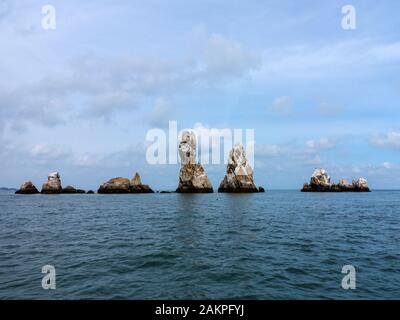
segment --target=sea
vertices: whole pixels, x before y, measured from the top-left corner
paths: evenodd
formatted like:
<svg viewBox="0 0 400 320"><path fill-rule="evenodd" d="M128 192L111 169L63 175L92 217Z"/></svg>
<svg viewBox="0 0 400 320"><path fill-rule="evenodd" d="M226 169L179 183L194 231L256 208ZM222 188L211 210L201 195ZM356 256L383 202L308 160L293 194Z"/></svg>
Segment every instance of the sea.
<svg viewBox="0 0 400 320"><path fill-rule="evenodd" d="M268 190L264 193L250 194L187 194L73 195L15 195L10 192L0 192L0 299L265 299L400 299L400 191L374 191L370 193L302 193L298 191ZM54 289L46 289L42 282L47 275L45 266L50 266L54 272Z"/></svg>

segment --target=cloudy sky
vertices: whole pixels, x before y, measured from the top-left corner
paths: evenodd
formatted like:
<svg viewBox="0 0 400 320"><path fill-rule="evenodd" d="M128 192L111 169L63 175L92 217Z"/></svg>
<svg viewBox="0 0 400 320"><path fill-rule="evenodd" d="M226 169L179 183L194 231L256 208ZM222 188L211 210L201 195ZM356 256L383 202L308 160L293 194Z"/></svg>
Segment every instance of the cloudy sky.
<svg viewBox="0 0 400 320"><path fill-rule="evenodd" d="M156 189L175 189L180 165L151 165L146 162L146 133L153 128L167 129L169 120L177 120L179 129L195 127L243 129L255 129L255 182L269 189L300 188L317 166L326 168L334 180L365 176L372 188L400 188L400 2L396 0L376 1L306 1L264 1L173 1L98 1L16 1L0 0L0 186L18 187L24 180L32 180L39 188L51 171L59 171L64 185L70 184L84 188L97 188L99 184L115 176L132 177L137 170L144 181ZM343 5L350 4L356 8L356 30L344 30L341 25ZM42 7L50 3L56 10L56 30L47 30L42 27ZM225 166L207 165L206 170L216 188L223 177Z"/></svg>

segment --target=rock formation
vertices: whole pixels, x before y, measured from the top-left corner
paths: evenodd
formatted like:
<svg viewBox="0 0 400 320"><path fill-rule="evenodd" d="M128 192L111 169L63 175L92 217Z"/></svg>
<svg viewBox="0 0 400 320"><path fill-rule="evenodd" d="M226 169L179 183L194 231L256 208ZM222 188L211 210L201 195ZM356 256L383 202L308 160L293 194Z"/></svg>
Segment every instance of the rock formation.
<svg viewBox="0 0 400 320"><path fill-rule="evenodd" d="M87 194L94 194L94 191L93 190L89 190L88 189Z"/></svg>
<svg viewBox="0 0 400 320"><path fill-rule="evenodd" d="M365 192L369 192L370 190L366 179L362 177L356 180L353 180L352 184L350 188L354 190L353 191Z"/></svg>
<svg viewBox="0 0 400 320"><path fill-rule="evenodd" d="M35 187L31 181L26 181L21 185L20 189L15 192L17 194L38 194L39 192L37 188Z"/></svg>
<svg viewBox="0 0 400 320"><path fill-rule="evenodd" d="M131 181L127 178L118 177L111 179L107 182L101 185L99 189L98 188L98 193L102 194L123 193L121 194L128 193L154 193L154 191L147 185L142 184L140 177L137 172L135 176Z"/></svg>
<svg viewBox="0 0 400 320"><path fill-rule="evenodd" d="M154 191L148 186L150 185L142 184L140 176L137 172L134 177L130 182L130 192L133 193L154 193Z"/></svg>
<svg viewBox="0 0 400 320"><path fill-rule="evenodd" d="M79 189L77 189L71 186L66 186L68 187L63 188L61 192L61 193L68 194L82 194L86 193L85 190Z"/></svg>
<svg viewBox="0 0 400 320"><path fill-rule="evenodd" d="M227 169L227 173L219 187L218 192L246 193L257 192L263 192L264 188L257 189L253 179L253 170L250 165L247 159L243 146L240 144L238 144L230 151L228 161Z"/></svg>
<svg viewBox="0 0 400 320"><path fill-rule="evenodd" d="M341 179L338 184L331 184L331 180L327 173L325 169L316 169L310 179L310 183L305 183L300 191L305 192L369 192L370 190L368 186L366 178L359 178L358 180L354 180L350 185L347 179Z"/></svg>
<svg viewBox="0 0 400 320"><path fill-rule="evenodd" d="M179 153L181 160L182 165L180 170L179 179L179 185L175 192L182 193L212 193L213 189L211 184L205 172L203 167L200 163L196 163L196 137L194 133L189 131L184 131L182 135L182 139L179 145Z"/></svg>
<svg viewBox="0 0 400 320"><path fill-rule="evenodd" d="M70 186L66 186L68 187L63 188L61 192L62 193L72 194L77 193L77 191L74 187Z"/></svg>
<svg viewBox="0 0 400 320"><path fill-rule="evenodd" d="M310 191L319 192L330 191L331 187L331 180L325 169L316 169L312 175L310 179L310 184L304 183L302 191Z"/></svg>
<svg viewBox="0 0 400 320"><path fill-rule="evenodd" d="M58 194L62 192L61 182L59 173L58 172L54 172L48 175L48 180L47 182L43 184L41 192L43 194Z"/></svg>

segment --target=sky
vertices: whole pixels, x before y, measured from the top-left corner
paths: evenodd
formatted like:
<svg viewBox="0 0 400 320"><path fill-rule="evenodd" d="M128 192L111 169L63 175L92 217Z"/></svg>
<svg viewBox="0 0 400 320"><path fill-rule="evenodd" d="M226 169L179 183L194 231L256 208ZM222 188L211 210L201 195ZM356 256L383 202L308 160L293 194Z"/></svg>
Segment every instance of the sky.
<svg viewBox="0 0 400 320"><path fill-rule="evenodd" d="M25 180L31 180L40 188L50 172L60 171L62 183L88 189L95 189L110 178L120 176L131 178L139 171L143 182L157 190L177 188L180 164L152 165L146 159L146 151L149 145L146 136L150 129L159 128L168 133L168 121L177 121L179 130L186 128L253 129L255 137L254 174L256 184L269 189L299 189L316 168L325 168L334 181L366 177L372 189L400 189L400 19L400 2L396 0L296 1L281 0L271 1L208 1L117 1L72 1L0 0L0 186L19 187ZM225 174L225 165L204 165L213 186L217 189ZM349 4L356 9L356 29L342 28L342 7ZM56 29L45 29L42 24L44 5L52 5L55 10Z"/></svg>

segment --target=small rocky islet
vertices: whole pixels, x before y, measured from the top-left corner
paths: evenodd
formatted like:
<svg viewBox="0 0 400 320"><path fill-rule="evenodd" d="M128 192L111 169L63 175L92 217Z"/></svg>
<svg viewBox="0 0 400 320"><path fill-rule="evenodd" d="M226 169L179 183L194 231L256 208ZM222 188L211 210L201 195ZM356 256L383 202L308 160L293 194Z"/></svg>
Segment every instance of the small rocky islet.
<svg viewBox="0 0 400 320"><path fill-rule="evenodd" d="M31 181L27 181L22 184L20 188L14 193L19 194L40 194L38 193L45 194L83 194L87 193L89 194L94 192L90 190L87 192L81 189L77 189L71 186L68 186L64 188L62 187L61 182L60 174L57 172L53 172L48 175L48 180L44 183L40 192L36 187Z"/></svg>
<svg viewBox="0 0 400 320"><path fill-rule="evenodd" d="M257 188L254 182L253 175L253 170L248 161L243 147L241 144L237 144L229 153L227 169L227 173L220 185L217 192L238 193L250 193L263 192L265 191L263 187Z"/></svg>
<svg viewBox="0 0 400 320"><path fill-rule="evenodd" d="M105 183L100 186L97 192L100 194L118 194L141 193L154 193L154 191L147 185L141 183L140 174L136 173L133 179L130 180L126 178L119 177L111 179Z"/></svg>
<svg viewBox="0 0 400 320"><path fill-rule="evenodd" d="M356 180L353 180L351 184L346 179L342 179L336 184L332 184L330 177L325 169L320 168L315 170L310 179L310 182L303 185L301 192L370 192L370 190L366 179L362 177Z"/></svg>
<svg viewBox="0 0 400 320"><path fill-rule="evenodd" d="M212 185L207 176L203 167L200 163L196 163L196 137L194 133L189 131L184 131L182 135L182 139L180 143L178 148L181 161L181 167L179 175L179 184L176 190L177 193L213 193L213 189Z"/></svg>

